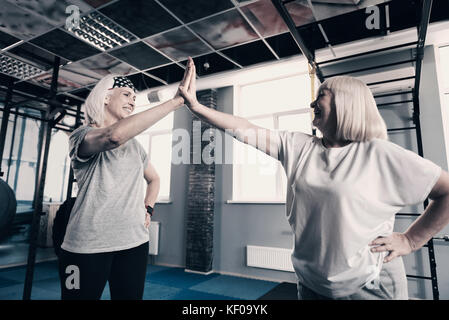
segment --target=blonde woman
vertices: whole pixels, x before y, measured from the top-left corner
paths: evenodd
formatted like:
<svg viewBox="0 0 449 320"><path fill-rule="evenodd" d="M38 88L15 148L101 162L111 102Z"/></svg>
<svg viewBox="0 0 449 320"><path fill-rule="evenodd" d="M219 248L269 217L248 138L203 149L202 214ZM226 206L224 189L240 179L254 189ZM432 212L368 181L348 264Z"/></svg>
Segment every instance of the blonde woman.
<svg viewBox="0 0 449 320"><path fill-rule="evenodd" d="M299 132L273 131L256 126L244 119L210 109L198 103L195 91L195 67L189 58L187 79L180 91L192 113L218 128L234 133L235 138L253 146L279 160L285 169L287 180L286 214L294 235L293 265L298 279L298 299L408 299L406 276L401 256L406 255L420 248L434 235L449 223L449 175L438 166L427 160L388 141L386 126L378 111L372 94L365 84L353 77L337 77L329 79L320 86L317 99L311 104L315 114L313 123L324 135L320 138ZM422 215L403 233L393 233L395 215L402 207L423 202L428 197L433 200Z"/></svg>
<svg viewBox="0 0 449 320"><path fill-rule="evenodd" d="M142 299L147 265L150 217L159 191L160 181L155 169L148 160L147 154L134 137L145 130L170 113L183 105L183 98L176 94L174 98L158 106L137 114L131 115L135 107L136 91L131 81L125 77L117 75L108 75L99 81L87 98L84 105L85 124L72 133L69 140L71 162L79 189L76 201L72 210L59 257L62 299L99 299L108 280L112 299ZM146 194L142 194L144 179L147 183Z"/></svg>

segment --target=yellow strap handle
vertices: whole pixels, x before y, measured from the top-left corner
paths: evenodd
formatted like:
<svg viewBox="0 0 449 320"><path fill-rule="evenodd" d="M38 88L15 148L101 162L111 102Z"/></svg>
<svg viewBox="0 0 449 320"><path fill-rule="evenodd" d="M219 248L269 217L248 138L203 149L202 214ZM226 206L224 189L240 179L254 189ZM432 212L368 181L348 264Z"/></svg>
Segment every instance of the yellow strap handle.
<svg viewBox="0 0 449 320"><path fill-rule="evenodd" d="M311 83L311 102L312 102L316 99L315 95L316 93L315 89L315 85L316 69L309 64L308 65L309 75ZM311 108L310 110L311 116L312 122L314 118L314 116L313 109ZM312 130L312 134L315 135L315 130Z"/></svg>

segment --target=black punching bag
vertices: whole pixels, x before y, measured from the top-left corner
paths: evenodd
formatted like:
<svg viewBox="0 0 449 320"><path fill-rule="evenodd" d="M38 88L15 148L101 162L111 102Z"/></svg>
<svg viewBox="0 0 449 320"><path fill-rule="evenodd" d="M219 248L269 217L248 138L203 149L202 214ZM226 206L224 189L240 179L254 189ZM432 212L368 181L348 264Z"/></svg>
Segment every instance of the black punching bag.
<svg viewBox="0 0 449 320"><path fill-rule="evenodd" d="M11 228L16 212L17 204L15 195L13 191L6 182L0 179L0 241L7 237L11 234Z"/></svg>

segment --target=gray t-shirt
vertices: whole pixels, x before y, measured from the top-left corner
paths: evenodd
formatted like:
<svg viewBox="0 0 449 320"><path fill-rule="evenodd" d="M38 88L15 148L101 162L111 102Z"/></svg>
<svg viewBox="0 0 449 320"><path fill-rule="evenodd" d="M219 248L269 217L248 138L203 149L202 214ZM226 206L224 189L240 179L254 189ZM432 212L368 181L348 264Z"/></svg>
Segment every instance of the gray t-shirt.
<svg viewBox="0 0 449 320"><path fill-rule="evenodd" d="M78 195L70 216L62 248L68 251L76 253L93 253L123 250L138 246L149 241L149 230L144 226L146 212L144 204L144 170L148 162L147 154L141 145L134 138L128 141L120 147L93 155L88 158L79 158L78 149L87 132L95 128L83 126L74 131L69 137L69 152L74 173L78 186Z"/></svg>

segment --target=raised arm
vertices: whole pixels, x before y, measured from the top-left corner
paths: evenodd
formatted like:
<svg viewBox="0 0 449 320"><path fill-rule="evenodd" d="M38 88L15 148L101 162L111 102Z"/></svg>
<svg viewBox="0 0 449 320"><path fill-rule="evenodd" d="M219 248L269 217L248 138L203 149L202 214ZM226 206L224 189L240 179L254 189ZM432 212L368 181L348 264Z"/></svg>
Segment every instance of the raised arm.
<svg viewBox="0 0 449 320"><path fill-rule="evenodd" d="M179 90L180 94L184 99L191 112L199 118L224 131L244 143L251 145L268 154L276 156L277 147L274 140L269 137L274 134L271 130L254 125L247 120L243 118L211 109L199 103L196 96L196 73L195 66L192 59L189 57L187 68L187 79L180 85Z"/></svg>
<svg viewBox="0 0 449 320"><path fill-rule="evenodd" d="M109 126L92 130L87 133L79 148L79 156L83 157L87 157L100 152L116 148L136 136L150 127L170 113L183 105L184 100L181 96L177 95L174 98L158 106L120 120Z"/></svg>

